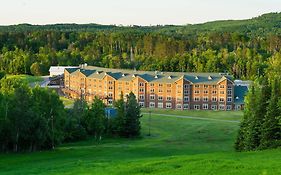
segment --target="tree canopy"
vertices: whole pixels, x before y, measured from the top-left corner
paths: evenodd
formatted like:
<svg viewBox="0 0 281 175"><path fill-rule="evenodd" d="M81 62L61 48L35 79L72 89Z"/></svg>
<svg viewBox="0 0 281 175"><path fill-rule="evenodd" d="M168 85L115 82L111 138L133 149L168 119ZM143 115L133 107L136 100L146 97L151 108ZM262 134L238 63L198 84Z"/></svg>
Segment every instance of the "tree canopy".
<svg viewBox="0 0 281 175"><path fill-rule="evenodd" d="M61 24L40 26L24 24L11 26L0 26L0 69L10 74L26 74L41 75L48 74L48 70L51 65L78 65L85 62L91 65L114 68L135 68L141 70L176 71L197 72L228 72L232 74L237 78L253 79L264 74L270 63L271 58L280 50L281 44L280 13L270 13L248 20L218 21L195 25L175 26L170 25L164 26L118 26L91 24L80 25L74 24Z"/></svg>

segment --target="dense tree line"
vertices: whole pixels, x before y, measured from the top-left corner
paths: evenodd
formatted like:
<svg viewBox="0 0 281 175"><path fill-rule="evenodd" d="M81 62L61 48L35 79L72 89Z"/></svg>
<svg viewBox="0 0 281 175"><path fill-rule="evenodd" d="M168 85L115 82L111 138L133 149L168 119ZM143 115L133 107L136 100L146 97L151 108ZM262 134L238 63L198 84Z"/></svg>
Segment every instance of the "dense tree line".
<svg viewBox="0 0 281 175"><path fill-rule="evenodd" d="M202 25L172 26L162 26L142 27L136 26L128 27L104 26L92 24L86 25L58 25L36 26L27 25L0 27L0 69L10 74L30 74L39 75L48 74L48 70L51 65L78 65L85 62L91 65L114 68L134 68L145 70L203 72L228 72L232 74L237 78L242 78L253 79L258 75L264 75L265 70L268 66L269 58L280 50L281 45L280 18L281 14L269 14L249 20L241 21L228 21L207 23Z"/></svg>
<svg viewBox="0 0 281 175"><path fill-rule="evenodd" d="M69 117L66 126L66 141L73 141L82 140L89 137L93 137L97 140L101 140L102 138L107 136L112 137L123 137L127 138L136 137L140 136L140 119L141 117L140 112L140 108L137 102L135 95L131 93L124 99L123 97L114 104L117 111L117 116L108 116L105 112L105 106L100 98L95 98L92 104L88 105L83 99L81 100L79 99L75 101L73 109L68 110Z"/></svg>
<svg viewBox="0 0 281 175"><path fill-rule="evenodd" d="M2 78L0 82L0 151L11 151L15 152L24 151L33 151L47 149L53 149L55 145L65 142L76 141L86 139L93 136L96 140L100 140L104 137L120 136L121 137L136 137L140 135L140 109L133 93L126 97L126 102L121 100L115 105L118 110L118 117L107 117L105 111L105 106L101 100L96 97L92 104L88 104L82 100L77 100L74 105L74 109L65 109L63 104L56 92L39 87L31 88L21 80L16 78ZM118 104L123 103L123 106Z"/></svg>
<svg viewBox="0 0 281 175"><path fill-rule="evenodd" d="M17 79L5 79L1 79L0 88L0 151L13 151L15 152L28 150L33 151L43 149L48 149L52 148L63 141L63 128L65 117L64 107L57 94L46 89L43 89L38 87L31 89L28 85Z"/></svg>
<svg viewBox="0 0 281 175"><path fill-rule="evenodd" d="M243 120L241 124L238 136L236 142L235 146L236 150L241 151L257 150L262 149L281 147L281 54L277 52L270 60L270 64L265 77L259 77L251 87L246 97L245 104L245 108Z"/></svg>

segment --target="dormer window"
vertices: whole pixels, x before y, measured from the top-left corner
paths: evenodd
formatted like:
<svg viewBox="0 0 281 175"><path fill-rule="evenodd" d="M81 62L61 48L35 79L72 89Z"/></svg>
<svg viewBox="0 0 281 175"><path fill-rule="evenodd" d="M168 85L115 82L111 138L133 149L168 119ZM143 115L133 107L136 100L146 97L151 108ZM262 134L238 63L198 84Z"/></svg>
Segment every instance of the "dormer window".
<svg viewBox="0 0 281 175"><path fill-rule="evenodd" d="M170 76L168 76L168 79L172 79L172 77Z"/></svg>
<svg viewBox="0 0 281 175"><path fill-rule="evenodd" d="M158 78L157 74L154 78L157 79Z"/></svg>
<svg viewBox="0 0 281 175"><path fill-rule="evenodd" d="M137 76L134 74L131 76L134 78Z"/></svg>
<svg viewBox="0 0 281 175"><path fill-rule="evenodd" d="M208 80L212 80L213 79L210 75L208 78Z"/></svg>
<svg viewBox="0 0 281 175"><path fill-rule="evenodd" d="M127 75L123 74L122 73L122 77L125 77Z"/></svg>
<svg viewBox="0 0 281 175"><path fill-rule="evenodd" d="M200 78L197 76L195 76L195 79L198 80Z"/></svg>

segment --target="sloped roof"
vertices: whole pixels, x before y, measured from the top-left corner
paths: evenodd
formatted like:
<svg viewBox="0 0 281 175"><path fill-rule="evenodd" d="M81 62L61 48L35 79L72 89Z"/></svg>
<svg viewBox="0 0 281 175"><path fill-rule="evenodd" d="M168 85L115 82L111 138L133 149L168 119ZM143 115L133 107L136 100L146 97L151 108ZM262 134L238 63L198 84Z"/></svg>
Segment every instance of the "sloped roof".
<svg viewBox="0 0 281 175"><path fill-rule="evenodd" d="M225 79L233 80L232 79L232 77L226 74L220 73L199 73L177 72L169 72L147 71L139 71L123 69L114 69L104 68L92 66L87 66L82 69L79 70L86 76L92 78L102 79L105 75L108 75L120 81L130 81L134 79L135 77L139 77L149 82L169 83L173 83L182 78L183 78L189 81L194 84L216 84L221 81ZM76 70L72 69L65 69L70 73L74 73L77 69Z"/></svg>
<svg viewBox="0 0 281 175"><path fill-rule="evenodd" d="M66 71L70 73L72 73L79 69L80 68L65 68Z"/></svg>

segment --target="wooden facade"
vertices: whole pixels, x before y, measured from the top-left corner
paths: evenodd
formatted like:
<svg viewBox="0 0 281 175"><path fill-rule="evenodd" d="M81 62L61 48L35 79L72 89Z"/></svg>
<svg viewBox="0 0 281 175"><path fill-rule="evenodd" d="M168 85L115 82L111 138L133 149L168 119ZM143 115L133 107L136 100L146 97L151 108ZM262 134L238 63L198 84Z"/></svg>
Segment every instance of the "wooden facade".
<svg viewBox="0 0 281 175"><path fill-rule="evenodd" d="M230 75L219 73L187 73L165 72L151 72L126 70L110 69L88 66L83 68L76 68L66 69L64 73L64 82L65 86L63 90L65 94L71 98L80 98L83 96L88 102L92 102L95 96L96 96L103 100L105 104L112 105L115 100L119 99L122 92L125 96L132 92L136 95L140 106L148 108L163 108L185 110L193 109L198 110L234 110L235 104L234 90L235 86Z"/></svg>

